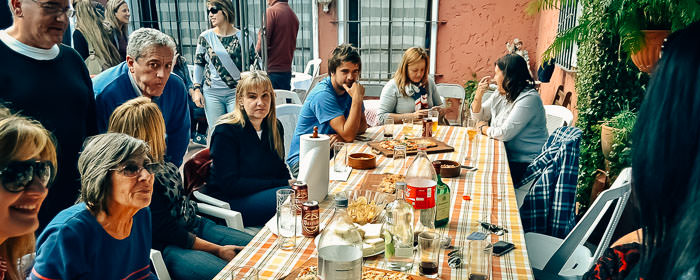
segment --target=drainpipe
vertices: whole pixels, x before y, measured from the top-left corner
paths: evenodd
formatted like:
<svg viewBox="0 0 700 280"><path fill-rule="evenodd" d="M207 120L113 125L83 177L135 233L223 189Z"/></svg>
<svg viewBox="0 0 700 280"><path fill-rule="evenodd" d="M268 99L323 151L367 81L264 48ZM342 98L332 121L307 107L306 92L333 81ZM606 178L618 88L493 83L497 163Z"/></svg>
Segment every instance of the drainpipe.
<svg viewBox="0 0 700 280"><path fill-rule="evenodd" d="M436 58L436 49L438 26L438 14L439 0L432 0L431 17L431 29L430 52L430 58L429 75L435 78Z"/></svg>
<svg viewBox="0 0 700 280"><path fill-rule="evenodd" d="M313 59L316 59L320 57L319 52L319 33L318 8L318 4L317 0L313 0L312 11L312 29L313 27L312 44L313 48L312 49L312 53Z"/></svg>

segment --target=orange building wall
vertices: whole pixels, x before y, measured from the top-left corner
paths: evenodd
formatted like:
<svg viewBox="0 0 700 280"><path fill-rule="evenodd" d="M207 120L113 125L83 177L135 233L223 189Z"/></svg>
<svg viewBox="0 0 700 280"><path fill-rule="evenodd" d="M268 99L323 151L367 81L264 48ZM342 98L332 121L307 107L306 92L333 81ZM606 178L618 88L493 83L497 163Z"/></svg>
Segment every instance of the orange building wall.
<svg viewBox="0 0 700 280"><path fill-rule="evenodd" d="M337 37L338 39L337 24L337 12L336 5L337 1L333 1L329 7L329 12L327 13L323 12L323 5L318 5L319 39L319 56L322 60L319 74L327 73L328 66L327 61L333 49L337 46L338 42Z"/></svg>

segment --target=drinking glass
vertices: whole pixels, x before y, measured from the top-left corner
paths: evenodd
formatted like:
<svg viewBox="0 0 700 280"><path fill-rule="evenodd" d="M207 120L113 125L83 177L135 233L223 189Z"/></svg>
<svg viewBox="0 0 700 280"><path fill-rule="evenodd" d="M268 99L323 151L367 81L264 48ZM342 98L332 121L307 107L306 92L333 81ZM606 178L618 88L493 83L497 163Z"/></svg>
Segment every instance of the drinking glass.
<svg viewBox="0 0 700 280"><path fill-rule="evenodd" d="M413 137L416 138L422 137L423 125L423 120L419 118L415 118L414 120L413 118L413 127L412 134L413 132Z"/></svg>
<svg viewBox="0 0 700 280"><path fill-rule="evenodd" d="M419 234L418 238L420 257L419 273L423 276L430 278L438 278L440 243L440 236L437 234L432 232L424 231Z"/></svg>
<svg viewBox="0 0 700 280"><path fill-rule="evenodd" d="M295 191L291 189L281 189L276 192L277 210L276 214L277 222L277 229L278 237L280 240L282 250L290 250L295 248L296 231L297 225L295 198Z"/></svg>
<svg viewBox="0 0 700 280"><path fill-rule="evenodd" d="M432 134L435 135L436 135L438 126L439 115L439 111L437 107L432 107L428 113L428 119L432 121Z"/></svg>
<svg viewBox="0 0 700 280"><path fill-rule="evenodd" d="M477 122L477 121L475 118L471 117L469 118L468 118L466 123L468 138L470 142L474 140L475 136L478 134L476 126Z"/></svg>
<svg viewBox="0 0 700 280"><path fill-rule="evenodd" d="M413 135L413 118L410 117L402 119L402 129L401 131L404 137L412 137Z"/></svg>
<svg viewBox="0 0 700 280"><path fill-rule="evenodd" d="M394 124L394 120L392 117L388 116L387 117L384 122L383 132L384 140L392 140L394 136L394 132L395 128Z"/></svg>
<svg viewBox="0 0 700 280"><path fill-rule="evenodd" d="M402 171L400 170L405 166L407 154L406 153L406 146L404 145L396 145L394 148L392 163L397 173Z"/></svg>
<svg viewBox="0 0 700 280"><path fill-rule="evenodd" d="M345 143L341 142L337 142L333 144L334 158L334 171L337 172L345 172L347 168L347 148L345 148Z"/></svg>
<svg viewBox="0 0 700 280"><path fill-rule="evenodd" d="M233 269L231 273L231 280L241 280L239 279L248 280L258 280L258 271L256 268L248 266L241 266Z"/></svg>
<svg viewBox="0 0 700 280"><path fill-rule="evenodd" d="M492 252L493 248L492 244L488 241L484 240L471 240L469 243L469 280L486 280L491 279L491 270Z"/></svg>

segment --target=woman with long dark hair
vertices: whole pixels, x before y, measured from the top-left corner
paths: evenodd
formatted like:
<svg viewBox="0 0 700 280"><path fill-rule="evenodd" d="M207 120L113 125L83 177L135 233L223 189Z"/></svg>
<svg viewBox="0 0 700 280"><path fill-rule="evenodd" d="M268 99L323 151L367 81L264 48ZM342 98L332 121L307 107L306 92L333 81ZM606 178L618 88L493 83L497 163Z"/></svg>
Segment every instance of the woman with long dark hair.
<svg viewBox="0 0 700 280"><path fill-rule="evenodd" d="M637 211L642 231L641 246L635 243L618 246L610 249L584 278L591 279L665 279L697 279L700 272L700 241L697 236L700 231L700 137L700 126L696 123L700 116L700 54L697 47L700 43L700 22L696 22L687 28L670 35L662 50L662 56L652 77L633 132L632 187L633 196L630 201Z"/></svg>
<svg viewBox="0 0 700 280"><path fill-rule="evenodd" d="M541 151L543 145L547 139L546 118L544 107L538 92L534 88L534 82L529 73L526 62L519 54L508 54L495 61L495 75L493 79L497 85L498 94L484 100L484 96L491 78L487 76L481 79L471 106L471 115L481 121L477 130L482 134L504 142L508 157L511 174L514 183L520 182L528 165Z"/></svg>

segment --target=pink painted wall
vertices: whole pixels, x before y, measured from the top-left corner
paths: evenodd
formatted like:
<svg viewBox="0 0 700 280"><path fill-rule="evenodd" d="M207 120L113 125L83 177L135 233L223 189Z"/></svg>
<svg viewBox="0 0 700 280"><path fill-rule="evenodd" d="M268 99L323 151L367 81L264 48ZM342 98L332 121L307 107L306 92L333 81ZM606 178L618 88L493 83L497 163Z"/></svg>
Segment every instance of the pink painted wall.
<svg viewBox="0 0 700 280"><path fill-rule="evenodd" d="M530 0L474 0L470 1L458 0L439 0L439 19L447 22L438 26L436 68L436 75L443 75L437 77L436 81L440 83L453 83L462 85L472 77L472 73L476 73L478 77L493 75L494 63L497 59L507 53L505 43L517 38L523 41L525 49L530 53L530 62L534 72L534 53L536 49L538 34L538 21L539 15L530 16L525 13L525 7Z"/></svg>
<svg viewBox="0 0 700 280"><path fill-rule="evenodd" d="M337 1L334 1L330 4L328 13L323 12L323 5L318 5L319 37L319 56L322 60L320 67L320 74L327 73L328 71L327 61L332 51L338 45L338 29L337 31L338 24L333 22L337 20L337 10L336 5Z"/></svg>

